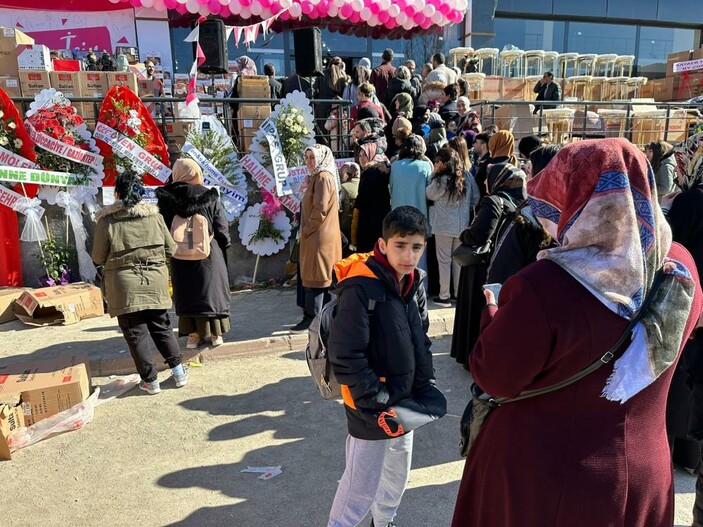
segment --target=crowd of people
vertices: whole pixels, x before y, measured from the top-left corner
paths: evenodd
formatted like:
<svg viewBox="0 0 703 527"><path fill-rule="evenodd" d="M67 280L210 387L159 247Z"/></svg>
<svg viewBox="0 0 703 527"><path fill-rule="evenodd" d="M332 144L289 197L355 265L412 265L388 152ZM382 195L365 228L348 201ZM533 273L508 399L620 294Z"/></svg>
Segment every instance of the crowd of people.
<svg viewBox="0 0 703 527"><path fill-rule="evenodd" d="M641 150L624 139L596 139L561 146L542 144L538 136L523 137L518 144L510 131L482 125L454 72L439 54L422 68L424 80L416 77L414 63L395 68L389 49L377 68L358 64L349 83L341 61L331 60L323 78L326 99L350 96L353 127L344 135L354 159L337 170L333 150L322 141L306 149L304 157L309 176L302 198L298 235L299 302L304 317L292 330L305 332L332 296L337 302L329 333L329 364L340 384L348 426L346 465L330 513L328 527L355 527L371 512L373 526L391 527L408 482L414 430L445 415L447 404L435 378L428 330L428 300L443 308L456 307L450 356L474 378L466 397L494 409L471 443L455 507L453 526L623 525L638 527L673 526L672 452L693 436L697 449L683 464L694 468L699 463L703 426L703 362L698 357L703 299L698 275L703 269L703 133L676 147L658 141ZM160 390L151 353L152 341L172 371L177 387L189 382L168 313L170 268L179 335L188 336L187 349L207 341L218 346L230 328L226 253L230 233L215 191L205 188L199 166L183 159L174 165L172 182L157 192L158 206L142 204L144 189L136 174L118 176L115 205L100 211L92 258L104 267L104 288L111 315L117 317L142 380L140 387L152 395ZM694 525L703 527L703 477L698 478ZM184 223L202 236L183 241L178 237ZM439 84L444 84L437 99L422 99ZM551 101L547 78L538 92ZM321 113L341 111L332 105Z"/></svg>

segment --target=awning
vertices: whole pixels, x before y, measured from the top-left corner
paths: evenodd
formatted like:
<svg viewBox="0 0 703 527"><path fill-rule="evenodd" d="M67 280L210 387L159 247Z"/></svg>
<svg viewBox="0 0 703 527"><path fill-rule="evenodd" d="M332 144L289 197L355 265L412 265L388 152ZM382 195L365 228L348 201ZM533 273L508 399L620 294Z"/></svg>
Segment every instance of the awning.
<svg viewBox="0 0 703 527"><path fill-rule="evenodd" d="M133 6L129 3L114 4L108 0L63 0L59 2L55 0L0 0L0 8L6 8L28 10L57 11L81 11L85 12L108 11L119 9L131 9Z"/></svg>

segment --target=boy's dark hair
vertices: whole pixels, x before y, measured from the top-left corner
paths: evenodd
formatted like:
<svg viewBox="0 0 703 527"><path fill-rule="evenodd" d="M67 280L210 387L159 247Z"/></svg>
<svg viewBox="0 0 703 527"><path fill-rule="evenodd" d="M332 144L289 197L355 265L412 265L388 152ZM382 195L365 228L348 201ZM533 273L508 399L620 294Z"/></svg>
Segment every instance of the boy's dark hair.
<svg viewBox="0 0 703 527"><path fill-rule="evenodd" d="M265 64L263 69L266 76L274 76L275 74L275 69L273 65L274 64L268 63L266 64Z"/></svg>
<svg viewBox="0 0 703 527"><path fill-rule="evenodd" d="M396 236L405 237L411 235L419 234L426 238L428 233L428 230L426 218L420 210L411 206L401 206L394 209L385 216L382 226L382 237L386 242L392 237Z"/></svg>
<svg viewBox="0 0 703 527"><path fill-rule="evenodd" d="M541 143L541 139L534 135L526 136L521 139L518 144L518 150L524 159L529 159L531 153L536 149L540 147Z"/></svg>
<svg viewBox="0 0 703 527"><path fill-rule="evenodd" d="M489 141L492 134L486 133L488 132L484 132L479 134L474 138L474 142L478 140L482 141L487 145Z"/></svg>
<svg viewBox="0 0 703 527"><path fill-rule="evenodd" d="M444 64L446 59L445 58L444 54L440 52L433 54L432 59L433 61L439 64Z"/></svg>
<svg viewBox="0 0 703 527"><path fill-rule="evenodd" d="M382 61L385 62L390 62L392 61L394 57L394 53L392 49L388 48L386 48L383 52L382 57Z"/></svg>
<svg viewBox="0 0 703 527"><path fill-rule="evenodd" d="M451 101L456 101L457 98L459 94L459 88L458 84L448 84L444 89L444 94L449 97Z"/></svg>

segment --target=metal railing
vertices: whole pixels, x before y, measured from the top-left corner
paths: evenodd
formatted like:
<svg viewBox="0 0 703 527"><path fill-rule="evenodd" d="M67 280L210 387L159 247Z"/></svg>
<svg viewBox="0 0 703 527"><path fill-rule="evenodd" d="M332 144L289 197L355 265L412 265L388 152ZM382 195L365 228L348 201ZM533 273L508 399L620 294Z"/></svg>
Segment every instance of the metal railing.
<svg viewBox="0 0 703 527"><path fill-rule="evenodd" d="M200 111L204 114L217 116L226 127L242 155L247 152L261 123L270 115L270 111L278 102L277 100L258 98L219 98L203 97L199 104ZM350 109L351 101L334 99L312 99L311 103L315 117L315 134L317 142L330 146L335 156L339 158L350 157L352 153L350 119ZM185 140L186 126L194 120L184 115L185 98L177 97L145 97L141 100L150 110L168 145L170 154L174 156L180 155L180 148ZM69 97L74 106L82 105L79 112L90 129L94 126L104 97ZM26 111L34 99L30 97L17 97L11 99ZM331 110L332 106L340 106L343 110L336 119L330 119L327 109ZM259 115L253 110L239 111L244 108L259 108Z"/></svg>
<svg viewBox="0 0 703 527"><path fill-rule="evenodd" d="M472 108L478 113L484 128L494 123L501 129L510 129L517 139L529 135L536 135L551 143L563 143L581 139L612 137L625 137L641 148L654 141L663 140L674 144L683 141L696 130L703 131L703 106L699 104L650 102L645 100L628 101L549 101L545 102L525 101L473 101Z"/></svg>

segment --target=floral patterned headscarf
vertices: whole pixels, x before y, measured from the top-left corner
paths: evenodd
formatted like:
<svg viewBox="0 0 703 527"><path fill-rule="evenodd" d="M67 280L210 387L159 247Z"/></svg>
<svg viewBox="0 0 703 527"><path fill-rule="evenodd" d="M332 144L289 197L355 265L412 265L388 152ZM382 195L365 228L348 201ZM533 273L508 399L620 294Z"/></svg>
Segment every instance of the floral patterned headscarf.
<svg viewBox="0 0 703 527"><path fill-rule="evenodd" d="M315 144L306 149L306 151L311 151L315 158L315 169L311 172L310 177L314 176L322 172L329 172L333 176L338 194L340 192L341 184L339 177L338 172L333 154L330 148L325 145Z"/></svg>
<svg viewBox="0 0 703 527"><path fill-rule="evenodd" d="M703 184L703 132L692 136L686 141L674 148L674 156L676 163L677 171L680 175L683 182L680 186L684 190L688 190L697 186Z"/></svg>

